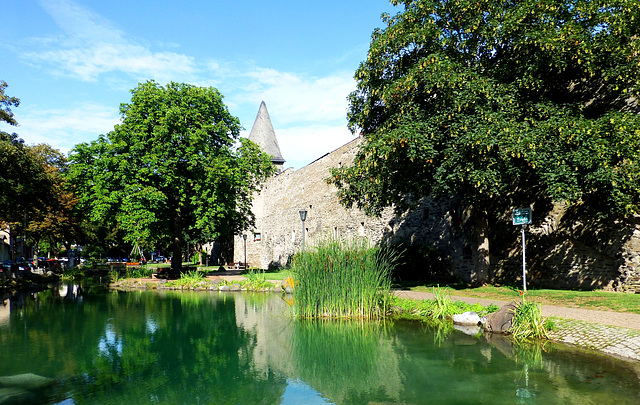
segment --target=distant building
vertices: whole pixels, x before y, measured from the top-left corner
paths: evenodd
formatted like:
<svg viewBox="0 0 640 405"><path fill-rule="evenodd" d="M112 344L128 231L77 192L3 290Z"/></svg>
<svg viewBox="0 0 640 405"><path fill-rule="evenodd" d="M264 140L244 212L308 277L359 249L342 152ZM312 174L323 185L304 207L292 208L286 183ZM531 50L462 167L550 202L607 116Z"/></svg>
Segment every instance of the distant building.
<svg viewBox="0 0 640 405"><path fill-rule="evenodd" d="M10 236L9 232L5 229L0 229L0 262L10 260L11 256L11 251Z"/></svg>

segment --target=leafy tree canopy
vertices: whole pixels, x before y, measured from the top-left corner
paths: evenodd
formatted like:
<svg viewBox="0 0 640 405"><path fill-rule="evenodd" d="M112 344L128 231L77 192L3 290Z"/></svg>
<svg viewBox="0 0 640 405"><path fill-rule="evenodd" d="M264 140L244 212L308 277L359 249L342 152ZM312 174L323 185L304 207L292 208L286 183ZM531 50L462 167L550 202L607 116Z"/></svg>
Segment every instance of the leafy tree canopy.
<svg viewBox="0 0 640 405"><path fill-rule="evenodd" d="M75 194L71 191L71 187L64 174L67 169L67 159L60 151L46 144L39 144L28 147L34 160L42 167L48 180L49 188L46 204L31 210L28 215L29 219L27 234L33 245L37 245L41 242L45 242L49 247L55 247L59 243L64 244L66 248L70 249L72 243L82 242L82 234L75 211L78 200Z"/></svg>
<svg viewBox="0 0 640 405"><path fill-rule="evenodd" d="M162 87L153 81L147 81L133 90L131 102L121 105L121 123L108 134L89 144L78 144L71 153L69 175L80 198L80 208L88 212L91 221L108 229L118 229L126 242L140 244L147 249L169 242L173 245L173 268L181 268L182 246L185 241L200 242L236 233L252 224L251 197L265 178L274 171L269 155L262 153L256 145L245 139L239 139L240 125L236 117L231 116L222 100L222 96L215 88L202 88L186 84L172 83Z"/></svg>
<svg viewBox="0 0 640 405"><path fill-rule="evenodd" d="M11 106L19 106L20 101L18 98L5 95L5 90L8 85L5 81L0 80L0 121L8 123L11 125L17 125L17 121L14 119L14 115L11 110Z"/></svg>
<svg viewBox="0 0 640 405"><path fill-rule="evenodd" d="M35 245L44 240L52 247L61 242L69 246L71 242L76 242L79 236L76 220L73 214L76 199L63 177L63 173L66 168L66 158L57 150L45 144L29 146L15 133L11 134L0 131L0 191L0 223L10 224L10 229L18 234L23 234L25 221L27 225L26 233L30 245ZM19 99L5 95L6 82L0 80L0 120L14 126L18 125L10 108L19 105Z"/></svg>
<svg viewBox="0 0 640 405"><path fill-rule="evenodd" d="M355 74L358 89L349 95L349 128L364 138L353 166L333 170L329 181L339 187L339 196L346 206L356 205L374 216L390 205L403 212L426 195L463 195L469 203L486 206L498 204L505 208L544 196L549 201L565 201L589 205L603 214L636 214L640 205L640 117L637 110L640 87L640 11L637 0L536 0L514 1L476 0L392 0L393 5L404 7L396 16L383 15L386 28L374 30L368 55Z"/></svg>
<svg viewBox="0 0 640 405"><path fill-rule="evenodd" d="M24 215L35 209L43 209L48 200L51 185L43 167L34 157L28 146L24 145L24 141L15 134L10 134L0 131L0 177L0 222L13 223L23 223Z"/></svg>
<svg viewBox="0 0 640 405"><path fill-rule="evenodd" d="M24 142L17 134L0 131L0 222L10 223L24 223L24 215L35 209L40 209L44 207L49 199L50 183L43 167L36 159ZM8 86L5 81L0 81L0 122L4 122L14 126L18 125L11 110L12 106L19 106L19 99L5 95L5 90Z"/></svg>

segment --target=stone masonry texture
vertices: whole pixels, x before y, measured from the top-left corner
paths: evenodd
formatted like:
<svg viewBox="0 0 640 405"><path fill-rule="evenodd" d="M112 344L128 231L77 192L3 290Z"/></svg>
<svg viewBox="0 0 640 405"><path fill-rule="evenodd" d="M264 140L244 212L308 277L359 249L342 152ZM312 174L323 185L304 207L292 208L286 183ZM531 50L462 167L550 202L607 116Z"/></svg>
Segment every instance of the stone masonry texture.
<svg viewBox="0 0 640 405"><path fill-rule="evenodd" d="M478 218L472 207L466 206L453 196L436 200L425 198L416 209L396 217L391 209L384 210L380 218L369 217L357 208L346 209L339 203L335 187L326 183L330 168L341 167L352 163L362 138L356 139L298 170L288 169L269 179L254 199L253 210L256 220L254 228L247 231L246 253L248 265L264 269L285 266L293 255L302 249L303 224L298 211L306 208L307 216L304 225L305 245L308 249L324 237L368 237L372 243L387 242L430 247L452 275L465 282L476 282L484 241L477 230ZM556 204L549 207L533 207L534 223L526 228L527 281L532 286L562 288L601 288L630 292L640 292L640 225L619 221L604 221L590 218L562 204ZM522 247L519 227L511 226L510 212L504 214L501 222L489 224L489 247L490 251L489 282L518 282L522 273ZM234 262L244 261L244 246L242 235L236 235L234 242Z"/></svg>

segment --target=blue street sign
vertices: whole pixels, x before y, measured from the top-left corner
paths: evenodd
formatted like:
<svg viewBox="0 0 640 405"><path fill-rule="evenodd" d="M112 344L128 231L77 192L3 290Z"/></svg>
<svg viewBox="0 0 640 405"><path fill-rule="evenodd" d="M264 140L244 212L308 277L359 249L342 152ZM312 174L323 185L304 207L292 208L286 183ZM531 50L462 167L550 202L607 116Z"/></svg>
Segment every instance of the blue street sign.
<svg viewBox="0 0 640 405"><path fill-rule="evenodd" d="M531 208L521 208L513 210L513 225L526 225L532 223L532 212Z"/></svg>

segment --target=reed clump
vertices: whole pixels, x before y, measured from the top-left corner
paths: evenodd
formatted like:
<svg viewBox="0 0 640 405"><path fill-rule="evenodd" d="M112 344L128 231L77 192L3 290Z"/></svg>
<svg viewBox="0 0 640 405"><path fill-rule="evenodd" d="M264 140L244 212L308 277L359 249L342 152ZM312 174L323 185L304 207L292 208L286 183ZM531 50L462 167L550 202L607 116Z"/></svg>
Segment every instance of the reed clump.
<svg viewBox="0 0 640 405"><path fill-rule="evenodd" d="M541 305L533 302L526 301L523 295L522 302L518 306L514 313L512 321L512 326L509 332L510 332L514 340L519 341L524 341L530 339L535 339L539 338L548 339L548 335L547 330L549 326L542 316Z"/></svg>
<svg viewBox="0 0 640 405"><path fill-rule="evenodd" d="M360 239L348 240L329 239L320 242L317 246L297 255L294 259L291 267L296 279L296 286L294 293L296 316L304 318L329 317L338 318L355 318L370 319L382 316L387 310L389 306L391 283L391 274L399 255L390 247L373 247L368 241Z"/></svg>

